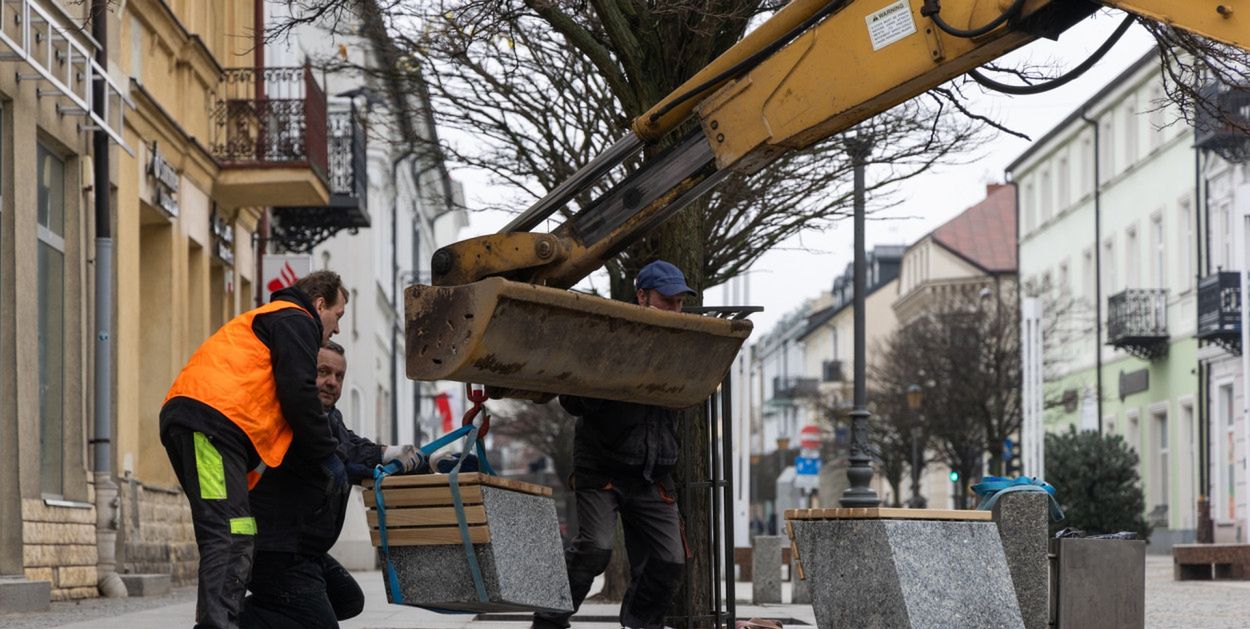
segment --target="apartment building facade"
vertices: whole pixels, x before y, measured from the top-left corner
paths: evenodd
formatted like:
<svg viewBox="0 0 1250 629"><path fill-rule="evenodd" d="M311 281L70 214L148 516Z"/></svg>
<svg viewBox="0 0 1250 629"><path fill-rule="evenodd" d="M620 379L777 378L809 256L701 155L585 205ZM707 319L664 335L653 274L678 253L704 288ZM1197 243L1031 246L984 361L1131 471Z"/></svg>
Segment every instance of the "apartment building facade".
<svg viewBox="0 0 1250 629"><path fill-rule="evenodd" d="M1198 342L1195 338L1197 277L1193 132L1182 122L1165 126L1165 121L1184 120L1166 100L1154 50L1138 60L1015 160L1007 170L1019 193L1019 265L1025 295L1042 301L1059 333L1042 341L1045 358L1044 397L1051 402L1043 420L1047 431L1065 431L1069 426L1121 435L1139 455L1148 518L1155 526L1151 547L1159 550L1195 538L1199 489Z"/></svg>

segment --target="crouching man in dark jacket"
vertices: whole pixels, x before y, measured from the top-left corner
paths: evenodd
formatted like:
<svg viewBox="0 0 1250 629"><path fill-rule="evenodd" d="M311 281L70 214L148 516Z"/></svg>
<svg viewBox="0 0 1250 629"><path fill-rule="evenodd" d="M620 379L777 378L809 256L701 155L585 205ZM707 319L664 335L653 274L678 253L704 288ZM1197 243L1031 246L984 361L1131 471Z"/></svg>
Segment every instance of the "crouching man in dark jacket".
<svg viewBox="0 0 1250 629"><path fill-rule="evenodd" d="M339 441L338 454L345 464L348 482L331 492L294 474L283 473L280 468L267 471L250 495L257 524L256 550L250 588L252 594L245 599L240 619L241 628L308 628L337 627L339 621L360 615L364 605L364 593L349 572L328 554L343 526L350 495L350 485L371 478L374 467L383 461L400 460L406 473L416 468L421 457L413 446L381 446L348 430L336 405L341 394L346 368L344 348L330 341L318 351L316 387L331 430Z"/></svg>
<svg viewBox="0 0 1250 629"><path fill-rule="evenodd" d="M560 402L567 411L578 418L575 435L573 483L577 502L578 533L565 556L574 608L580 607L595 577L606 570L611 554L618 513L622 521L632 579L620 611L620 625L629 628L663 628L664 616L679 585L687 556L671 473L677 461L677 410L648 405L561 395ZM680 312L685 295L693 294L680 270L665 261L656 261L642 268L636 282L638 305ZM533 629L553 629L569 627L570 614L539 613L534 616Z"/></svg>

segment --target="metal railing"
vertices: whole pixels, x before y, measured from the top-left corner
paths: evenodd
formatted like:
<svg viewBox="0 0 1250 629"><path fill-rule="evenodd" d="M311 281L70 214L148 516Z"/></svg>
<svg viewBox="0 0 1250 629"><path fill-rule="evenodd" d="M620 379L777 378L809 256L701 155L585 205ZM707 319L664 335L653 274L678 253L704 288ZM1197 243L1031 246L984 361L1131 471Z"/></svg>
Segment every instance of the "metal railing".
<svg viewBox="0 0 1250 629"><path fill-rule="evenodd" d="M365 205L367 186L367 157L366 130L360 117L354 108L328 112L328 181L331 193L335 195L344 195L358 200L361 207Z"/></svg>
<svg viewBox="0 0 1250 629"><path fill-rule="evenodd" d="M819 391L819 381L815 378L793 377L778 377L774 378L773 398L778 399L793 399L817 395Z"/></svg>
<svg viewBox="0 0 1250 629"><path fill-rule="evenodd" d="M1168 339L1167 318L1167 289L1128 289L1109 297L1107 325L1108 341L1113 345L1126 341Z"/></svg>
<svg viewBox="0 0 1250 629"><path fill-rule="evenodd" d="M1202 87L1201 92L1207 106L1198 108L1195 112L1195 145L1201 149L1222 150L1238 150L1244 153L1250 143L1250 84L1240 85L1235 87L1213 83Z"/></svg>
<svg viewBox="0 0 1250 629"><path fill-rule="evenodd" d="M1240 278L1238 272L1220 271L1202 278L1199 282L1197 304L1198 308L1197 323L1197 337L1202 338L1232 335L1240 335L1241 325L1241 295Z"/></svg>
<svg viewBox="0 0 1250 629"><path fill-rule="evenodd" d="M328 162L326 97L308 65L301 67L243 68L226 69L219 87L218 98L213 117L213 138L209 149L217 159L227 166L266 166L307 164L323 178L327 176Z"/></svg>

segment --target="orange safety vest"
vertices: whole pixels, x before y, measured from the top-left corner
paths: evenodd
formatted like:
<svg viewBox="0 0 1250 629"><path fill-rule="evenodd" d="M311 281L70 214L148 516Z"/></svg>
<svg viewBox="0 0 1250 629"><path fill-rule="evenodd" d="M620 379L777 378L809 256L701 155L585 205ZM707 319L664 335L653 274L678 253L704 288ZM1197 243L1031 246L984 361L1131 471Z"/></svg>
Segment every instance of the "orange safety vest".
<svg viewBox="0 0 1250 629"><path fill-rule="evenodd" d="M252 325L255 317L293 307L310 316L300 305L285 301L275 301L239 315L225 324L199 347L175 380L165 399L166 403L174 397L184 397L196 400L217 410L239 427L248 437L266 466L275 467L280 465L293 439L293 432L282 413L278 399L269 348L255 335Z"/></svg>

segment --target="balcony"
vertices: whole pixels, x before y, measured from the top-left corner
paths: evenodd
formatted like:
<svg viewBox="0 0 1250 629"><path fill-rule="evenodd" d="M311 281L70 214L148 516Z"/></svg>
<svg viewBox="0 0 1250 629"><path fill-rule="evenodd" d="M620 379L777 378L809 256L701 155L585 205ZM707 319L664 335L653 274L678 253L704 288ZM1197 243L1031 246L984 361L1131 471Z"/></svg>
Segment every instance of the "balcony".
<svg viewBox="0 0 1250 629"><path fill-rule="evenodd" d="M273 209L274 223L272 236L286 251L306 253L339 231L346 229L353 233L370 226L370 219L367 209L367 130L357 109L353 106L328 113L328 180L330 194L328 204L304 206L284 205Z"/></svg>
<svg viewBox="0 0 1250 629"><path fill-rule="evenodd" d="M1195 147L1213 151L1230 161L1239 162L1250 156L1250 84L1236 87L1214 84L1209 84L1201 89L1204 103L1208 103L1209 107L1199 107L1195 113Z"/></svg>
<svg viewBox="0 0 1250 629"><path fill-rule="evenodd" d="M817 396L819 389L819 381L815 378L787 377L774 377L773 386L773 399L780 401L791 401L802 398Z"/></svg>
<svg viewBox="0 0 1250 629"><path fill-rule="evenodd" d="M1109 297L1107 322L1108 344L1123 350L1136 357L1148 360L1167 354L1169 337L1167 327L1167 291L1163 289L1129 289Z"/></svg>
<svg viewBox="0 0 1250 629"><path fill-rule="evenodd" d="M1213 343L1236 355L1241 354L1241 301L1240 278L1238 272L1225 272L1221 271L1207 276L1200 280L1198 290L1197 338Z"/></svg>
<svg viewBox="0 0 1250 629"><path fill-rule="evenodd" d="M328 165L326 98L308 66L301 67L235 68L226 70L218 87L218 98L211 118L213 134L209 150L222 167L213 192L218 202L229 207L252 206L324 206L329 200L330 192L326 181Z"/></svg>
<svg viewBox="0 0 1250 629"><path fill-rule="evenodd" d="M822 361L822 382L828 383L837 382L842 382L845 380L843 372L843 365L842 361L836 360Z"/></svg>

